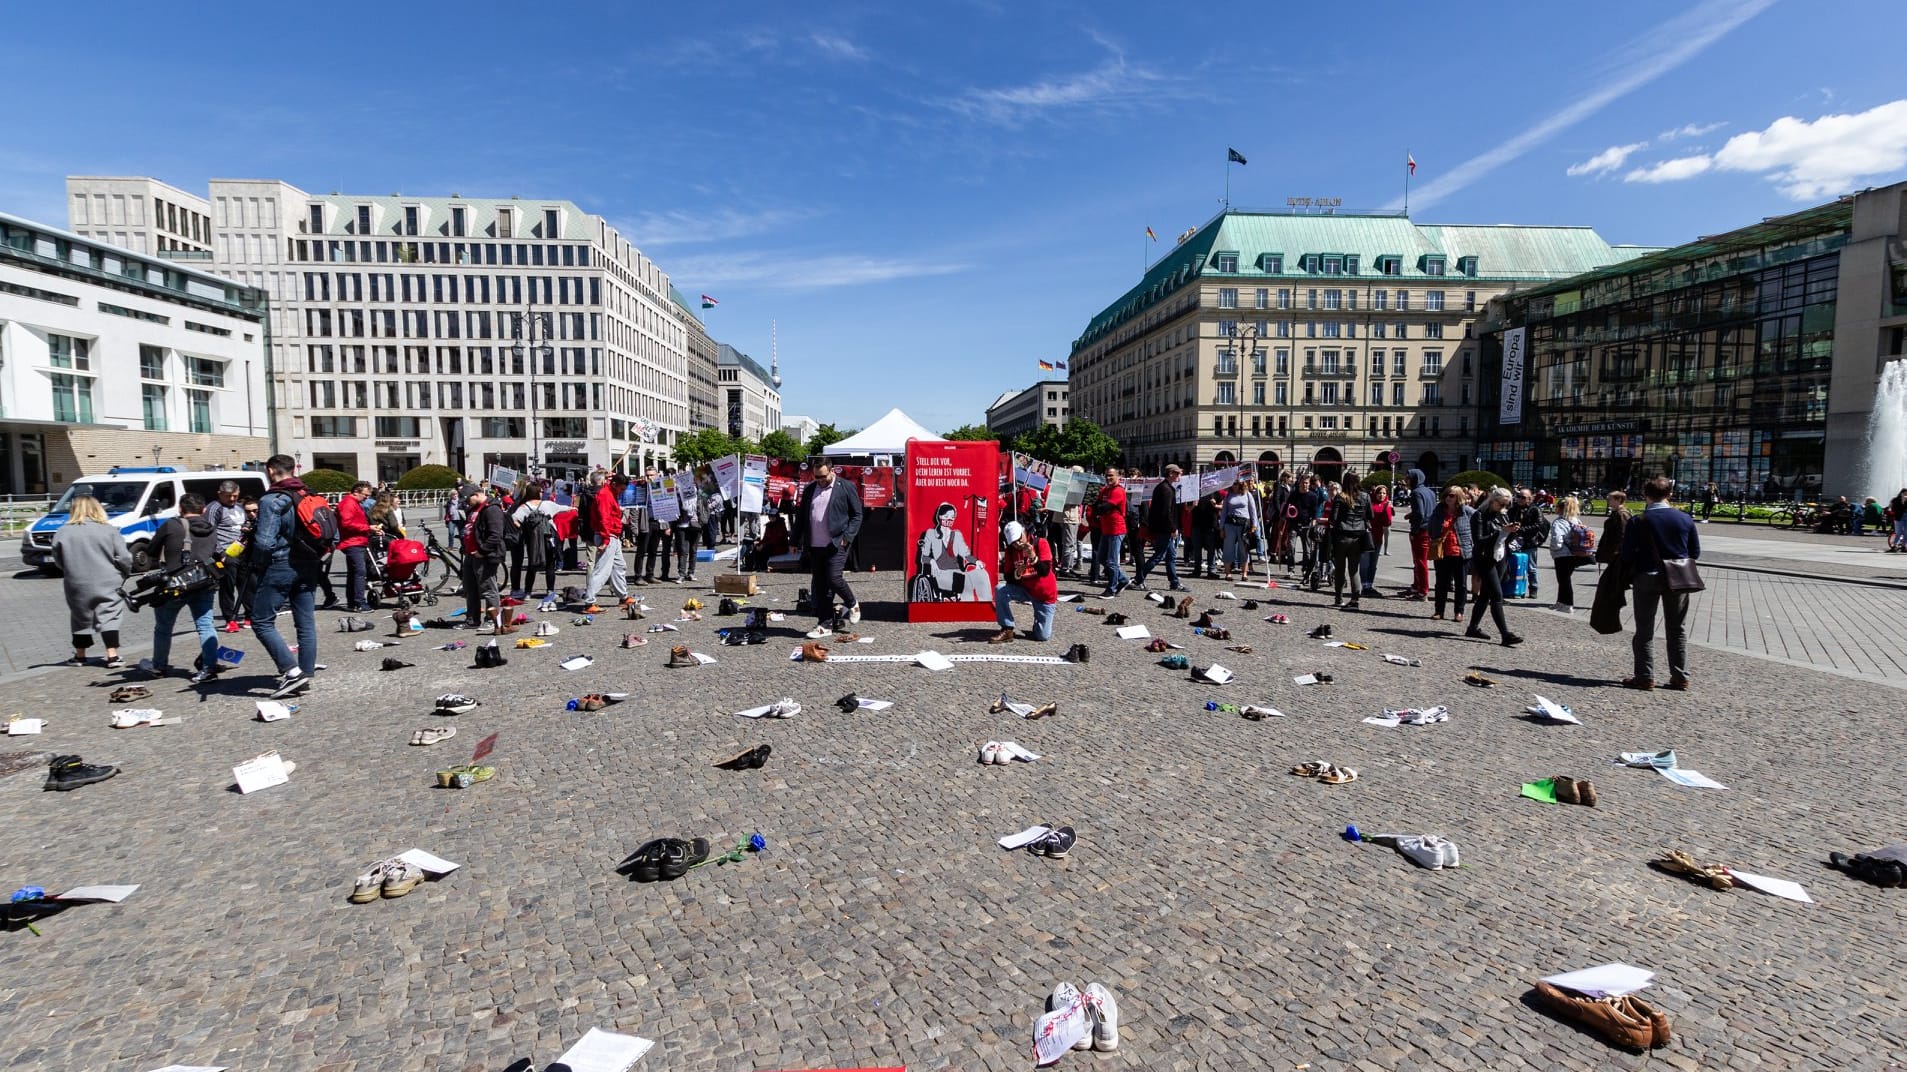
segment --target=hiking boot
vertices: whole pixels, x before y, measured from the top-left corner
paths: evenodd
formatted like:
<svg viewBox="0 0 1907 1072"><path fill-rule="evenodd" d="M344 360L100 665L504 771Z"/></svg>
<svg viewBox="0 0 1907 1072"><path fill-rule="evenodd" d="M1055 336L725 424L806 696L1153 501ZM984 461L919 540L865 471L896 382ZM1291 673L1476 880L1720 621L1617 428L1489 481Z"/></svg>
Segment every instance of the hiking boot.
<svg viewBox="0 0 1907 1072"><path fill-rule="evenodd" d="M1667 1043L1669 1031L1666 1018L1632 997L1599 1000L1568 992L1546 982L1538 981L1534 987L1533 996L1537 1005L1560 1019L1576 1024L1618 1046L1634 1050L1647 1050ZM1657 1024L1659 1020L1661 1040L1657 1041Z"/></svg>
<svg viewBox="0 0 1907 1072"><path fill-rule="evenodd" d="M993 635L988 638L988 644L1001 644L1011 642L1015 639L1015 632L1013 628L1008 627Z"/></svg>
<svg viewBox="0 0 1907 1072"><path fill-rule="evenodd" d="M1186 619L1191 617L1191 607L1194 599L1190 596L1186 596L1179 601L1176 608L1172 613L1171 616L1178 619Z"/></svg>
<svg viewBox="0 0 1907 1072"><path fill-rule="evenodd" d="M117 766L86 764L79 755L61 755L50 759L48 777L43 786L43 791L68 791L87 785L108 780L121 772Z"/></svg>
<svg viewBox="0 0 1907 1072"><path fill-rule="evenodd" d="M1083 664L1089 662L1090 652L1086 645L1079 643L1075 643L1063 654L1062 659L1067 662Z"/></svg>
<svg viewBox="0 0 1907 1072"><path fill-rule="evenodd" d="M688 648L683 645L677 645L672 648L666 664L666 668L687 668L699 665Z"/></svg>

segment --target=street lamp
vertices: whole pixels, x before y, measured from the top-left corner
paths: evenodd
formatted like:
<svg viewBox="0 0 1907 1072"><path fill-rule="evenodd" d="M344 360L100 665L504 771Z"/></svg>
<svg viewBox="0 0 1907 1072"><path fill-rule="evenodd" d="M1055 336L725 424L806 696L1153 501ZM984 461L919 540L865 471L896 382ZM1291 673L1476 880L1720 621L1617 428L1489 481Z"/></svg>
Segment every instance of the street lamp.
<svg viewBox="0 0 1907 1072"><path fill-rule="evenodd" d="M1242 334L1251 340L1248 346L1240 346L1241 355L1238 362L1237 391L1237 407L1238 411L1236 464L1242 468L1245 464L1244 452L1245 420L1244 408L1245 388L1247 384L1246 362L1262 356L1264 352L1260 345L1262 341L1259 326L1252 323ZM1258 474L1254 468L1252 475L1255 483Z"/></svg>
<svg viewBox="0 0 1907 1072"><path fill-rule="evenodd" d="M529 354L530 428L530 451L526 468L531 475L540 475L541 469L539 438L540 422L537 413L537 389L535 368L538 357L546 358L553 355L553 348L547 345L552 336L550 313L527 312L515 315L513 337L515 341L510 351L514 357L521 359ZM525 338L525 324L528 320L529 336ZM539 332L543 345L538 346Z"/></svg>

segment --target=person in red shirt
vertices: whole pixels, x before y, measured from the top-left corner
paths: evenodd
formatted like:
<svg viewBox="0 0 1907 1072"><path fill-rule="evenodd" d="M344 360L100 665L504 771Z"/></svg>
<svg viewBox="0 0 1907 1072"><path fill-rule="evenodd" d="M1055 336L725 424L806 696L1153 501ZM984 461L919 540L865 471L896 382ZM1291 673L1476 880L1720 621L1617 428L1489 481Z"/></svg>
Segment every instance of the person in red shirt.
<svg viewBox="0 0 1907 1072"><path fill-rule="evenodd" d="M995 589L994 600L996 619L1002 630L988 640L992 644L1015 640L1015 623L1011 603L1015 601L1032 603L1034 626L1026 635L1028 639L1042 642L1050 640L1057 599L1057 582L1050 545L1045 538L1032 538L1022 522L1012 521L1005 526L1004 535L1007 542L1003 549L999 576L1003 579Z"/></svg>
<svg viewBox="0 0 1907 1072"><path fill-rule="evenodd" d="M345 555L347 567L347 612L364 613L372 610L367 593L369 535L371 530L364 503L374 490L369 482L359 481L338 502L337 515L340 537L337 549Z"/></svg>
<svg viewBox="0 0 1907 1072"><path fill-rule="evenodd" d="M618 473L598 486L587 502L591 511L591 543L595 550L595 562L590 571L585 601L593 604L603 584L607 582L618 601L628 596L627 570L621 538L624 527L624 517L620 497L630 478L626 474Z"/></svg>
<svg viewBox="0 0 1907 1072"><path fill-rule="evenodd" d="M1100 567L1104 566L1107 572L1107 587L1101 595L1109 599L1131 585L1121 566L1121 552L1127 529L1127 495L1121 484L1121 472L1116 468L1108 468L1105 473L1105 484L1101 489L1093 508L1095 516L1095 535L1094 558L1088 579L1089 584L1097 583Z"/></svg>

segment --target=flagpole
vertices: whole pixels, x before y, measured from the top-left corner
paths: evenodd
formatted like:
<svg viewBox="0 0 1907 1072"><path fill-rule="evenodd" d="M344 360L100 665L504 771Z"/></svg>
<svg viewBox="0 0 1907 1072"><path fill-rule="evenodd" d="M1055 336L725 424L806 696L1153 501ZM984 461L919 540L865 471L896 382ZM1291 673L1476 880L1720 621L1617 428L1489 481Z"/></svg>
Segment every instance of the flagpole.
<svg viewBox="0 0 1907 1072"><path fill-rule="evenodd" d="M1408 162L1411 158L1410 152L1407 147L1407 164L1404 188L1404 213L1406 218L1408 218L1408 200L1411 171Z"/></svg>
<svg viewBox="0 0 1907 1072"><path fill-rule="evenodd" d="M1232 161L1231 158L1231 153L1228 147L1225 171L1225 193L1223 201L1224 206L1227 211L1229 210L1229 178Z"/></svg>

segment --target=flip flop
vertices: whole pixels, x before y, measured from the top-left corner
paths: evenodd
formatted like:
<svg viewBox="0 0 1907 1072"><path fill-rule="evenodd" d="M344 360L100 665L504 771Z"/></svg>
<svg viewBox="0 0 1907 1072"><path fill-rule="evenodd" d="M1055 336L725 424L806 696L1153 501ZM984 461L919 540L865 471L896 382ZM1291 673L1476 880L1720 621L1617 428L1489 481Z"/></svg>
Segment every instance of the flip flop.
<svg viewBox="0 0 1907 1072"><path fill-rule="evenodd" d="M152 697L151 689L142 686L132 685L126 685L114 689L109 696L109 701L115 704L131 703Z"/></svg>
<svg viewBox="0 0 1907 1072"><path fill-rule="evenodd" d="M410 744L418 746L429 746L451 738L456 735L456 729L453 725L443 727L420 729L413 734Z"/></svg>

